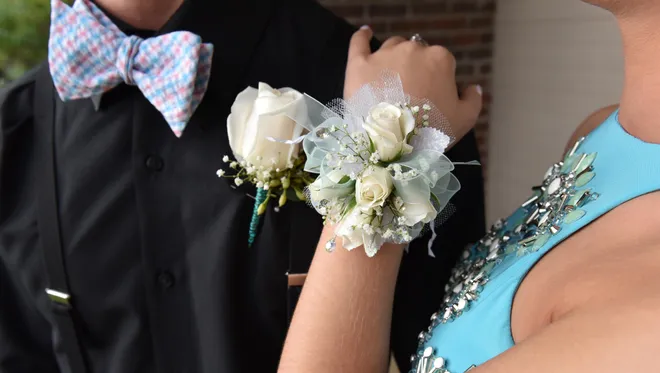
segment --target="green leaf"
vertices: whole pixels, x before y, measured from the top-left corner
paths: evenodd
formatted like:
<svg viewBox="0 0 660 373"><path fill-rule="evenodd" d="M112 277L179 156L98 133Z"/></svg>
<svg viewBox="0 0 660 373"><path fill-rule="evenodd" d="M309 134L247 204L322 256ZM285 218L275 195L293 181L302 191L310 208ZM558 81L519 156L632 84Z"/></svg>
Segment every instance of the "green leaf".
<svg viewBox="0 0 660 373"><path fill-rule="evenodd" d="M291 201L297 202L306 201L306 198L303 191L300 187L296 186L292 186L292 188L287 189L285 192L288 200Z"/></svg>
<svg viewBox="0 0 660 373"><path fill-rule="evenodd" d="M431 193L431 200L437 204L440 208L442 208L439 198L433 193Z"/></svg>
<svg viewBox="0 0 660 373"><path fill-rule="evenodd" d="M338 184L344 184L350 181L351 180L349 176L345 176L341 178Z"/></svg>
<svg viewBox="0 0 660 373"><path fill-rule="evenodd" d="M391 164L396 163L401 160L401 159L403 156L403 150L402 150L394 157L395 158L387 162L385 163L387 164Z"/></svg>
<svg viewBox="0 0 660 373"><path fill-rule="evenodd" d="M341 215L341 217L342 219L356 207L357 203L355 198L353 197L349 203L346 206L344 210Z"/></svg>

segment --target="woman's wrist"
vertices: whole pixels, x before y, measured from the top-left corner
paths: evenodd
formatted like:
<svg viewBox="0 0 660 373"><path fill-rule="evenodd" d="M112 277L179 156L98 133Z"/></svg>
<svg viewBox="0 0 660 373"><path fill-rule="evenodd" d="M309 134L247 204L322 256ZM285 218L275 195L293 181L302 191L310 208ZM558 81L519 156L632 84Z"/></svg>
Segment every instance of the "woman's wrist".
<svg viewBox="0 0 660 373"><path fill-rule="evenodd" d="M389 360L391 313L396 283L405 245L385 244L379 254L372 258L367 257L360 247L350 251L343 249L341 238L336 240L337 248L332 254L325 250L325 243L334 233L334 227L328 224L324 229L287 337L279 372L294 373L303 372L332 373L348 369L352 371L386 372Z"/></svg>
<svg viewBox="0 0 660 373"><path fill-rule="evenodd" d="M353 261L359 260L363 266L380 266L386 261L390 266L395 263L397 268L403 257L404 250L407 245L403 244L385 243L377 256L370 258L365 255L362 246L352 250L346 250L343 246L343 242L341 238L335 239L335 247L331 253L328 252L327 242L335 236L336 225L325 224L315 255L320 256L327 256L329 260L341 260L345 259ZM376 259L382 257L382 259Z"/></svg>

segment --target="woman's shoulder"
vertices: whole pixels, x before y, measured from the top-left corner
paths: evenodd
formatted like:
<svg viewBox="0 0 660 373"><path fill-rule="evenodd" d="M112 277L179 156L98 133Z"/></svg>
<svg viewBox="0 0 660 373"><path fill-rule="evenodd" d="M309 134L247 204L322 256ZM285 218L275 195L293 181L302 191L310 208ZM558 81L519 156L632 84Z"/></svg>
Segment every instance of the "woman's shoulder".
<svg viewBox="0 0 660 373"><path fill-rule="evenodd" d="M617 110L619 106L618 104L614 104L599 109L588 116L577 128L571 137L569 141L566 146L566 151L570 150L570 149L576 141L582 137L586 136L603 123L613 112Z"/></svg>

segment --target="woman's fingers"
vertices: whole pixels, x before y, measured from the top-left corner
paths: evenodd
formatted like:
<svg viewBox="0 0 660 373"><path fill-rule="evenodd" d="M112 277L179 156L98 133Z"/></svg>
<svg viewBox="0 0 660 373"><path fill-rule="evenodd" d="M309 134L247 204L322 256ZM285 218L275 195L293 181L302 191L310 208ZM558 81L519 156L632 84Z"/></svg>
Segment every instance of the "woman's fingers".
<svg viewBox="0 0 660 373"><path fill-rule="evenodd" d="M361 58L365 58L371 55L371 48L370 44L373 36L373 32L368 26L364 26L356 32L353 35L350 43L348 56L349 62L356 59Z"/></svg>
<svg viewBox="0 0 660 373"><path fill-rule="evenodd" d="M399 44L403 43L407 41L405 38L399 36L395 36L386 40L382 45L380 49L382 50L385 49L391 48Z"/></svg>
<svg viewBox="0 0 660 373"><path fill-rule="evenodd" d="M481 86L477 85L473 85L463 90L459 104L459 109L461 113L463 123L472 124L476 124L477 119L478 119L483 107L483 90ZM467 132L472 128L465 128L463 132Z"/></svg>

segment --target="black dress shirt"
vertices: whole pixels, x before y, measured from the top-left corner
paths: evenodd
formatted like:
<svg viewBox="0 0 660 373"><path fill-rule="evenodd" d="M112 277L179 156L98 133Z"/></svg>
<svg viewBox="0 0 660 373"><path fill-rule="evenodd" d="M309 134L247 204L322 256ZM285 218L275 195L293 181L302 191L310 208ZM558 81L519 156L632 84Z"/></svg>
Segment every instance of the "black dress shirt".
<svg viewBox="0 0 660 373"><path fill-rule="evenodd" d="M56 97L51 125L43 126L35 118L47 110L34 101L38 77L48 76L43 65L0 92L0 373L68 373L61 330L56 326L52 306L44 291L49 285L43 254L52 244L40 232L56 222L43 218L42 192L44 163L40 139L47 133L53 134L53 173L57 208L45 212L59 222L64 261L75 310L75 325L89 373L230 373L275 372L288 324L291 305L286 272L306 273L322 228L316 212L302 203L289 203L277 213L271 207L263 218L255 245L247 246L254 191L249 185L237 189L215 175L224 155L230 155L225 122L234 99L245 87L263 81L275 87L292 87L325 102L341 96L348 43L354 28L310 0L250 0L232 1L188 0L159 34L185 29L216 45L209 91L180 139L175 137L161 115L134 86L121 85L100 97L63 103ZM428 235L415 241L403 263L397 291L393 328L393 348L404 370L408 356L415 350L417 334L427 326L430 314L439 306L449 271L465 245L483 235L483 197L481 173L477 167L463 167L455 172L464 186L455 199L456 213L439 229L432 259L427 252ZM455 161L478 160L475 138L471 133L448 154ZM38 86L52 91L52 80Z"/></svg>

